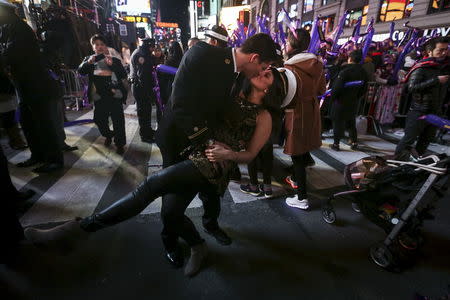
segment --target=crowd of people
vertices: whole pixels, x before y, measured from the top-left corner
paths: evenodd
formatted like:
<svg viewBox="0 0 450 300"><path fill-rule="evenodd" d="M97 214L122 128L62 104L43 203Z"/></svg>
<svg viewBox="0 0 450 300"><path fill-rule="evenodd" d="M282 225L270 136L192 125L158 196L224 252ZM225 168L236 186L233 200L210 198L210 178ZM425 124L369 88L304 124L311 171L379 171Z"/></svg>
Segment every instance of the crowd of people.
<svg viewBox="0 0 450 300"><path fill-rule="evenodd" d="M193 276L200 271L207 255L207 244L184 212L198 193L204 206L203 228L224 246L232 243L231 237L219 227L220 201L231 179L240 179L238 164L248 164L250 183L241 185L241 191L257 196L272 196L271 176L273 161L273 143L284 145L284 153L292 157L293 173L285 181L296 190L296 196L286 198L286 205L305 210L309 208L306 167L315 164L310 152L322 147L324 116L331 117L334 136L333 150L339 151L341 141L348 129L351 149L358 150L358 142L355 120L358 106L372 78L387 85L398 85L400 81L389 75L389 48L381 50L374 45L366 58L358 47L350 47L337 56L330 57L308 52L311 38L307 30L299 29L289 32L284 50L268 34L260 33L247 38L240 47L227 47L228 33L219 25L207 32L206 43L192 38L185 54L177 41L170 42L167 59L152 39L143 39L131 57L129 75L119 59L109 54L104 36L94 35L90 40L94 54L85 58L79 67L79 73L89 77L88 97L94 108L94 121L109 148L114 140L117 154L125 153L126 140L123 107L128 97L127 78L131 84L131 91L135 100L142 142L158 144L163 160L163 169L148 176L137 188L108 207L87 217L75 219L47 230L26 228L25 237L37 246L57 249L74 247L94 232L117 224L142 212L152 201L162 196L161 220L163 224L162 239L169 262L176 267L184 266L184 254L178 239L182 238L190 246L190 256L184 270L186 276ZM16 16L10 5L0 0L0 30L1 78L12 81L2 93L13 97L18 94L22 127L32 156L18 166L28 167L42 163L34 172L50 172L63 168L64 132L60 103L61 93L56 80L40 62L36 39L31 28ZM403 154L418 139L416 150L423 155L436 130L417 118L424 114L440 114L448 96L448 39L437 38L429 41L422 51L423 58L412 67L404 66L406 84L410 101L404 137L397 147L396 154ZM2 202L1 217L11 251L25 235L16 217L15 202L31 195L18 192L11 183L6 158L1 152L1 182L7 183L8 201ZM156 71L157 64L164 64L178 69L175 75ZM331 96L321 108L320 97L326 93L327 83L331 89ZM157 131L152 128L152 105L157 109ZM259 185L257 175L260 164L263 171L263 184ZM35 55L20 56L22 48ZM346 83L355 81L362 84L348 87ZM113 131L108 125L112 119Z"/></svg>

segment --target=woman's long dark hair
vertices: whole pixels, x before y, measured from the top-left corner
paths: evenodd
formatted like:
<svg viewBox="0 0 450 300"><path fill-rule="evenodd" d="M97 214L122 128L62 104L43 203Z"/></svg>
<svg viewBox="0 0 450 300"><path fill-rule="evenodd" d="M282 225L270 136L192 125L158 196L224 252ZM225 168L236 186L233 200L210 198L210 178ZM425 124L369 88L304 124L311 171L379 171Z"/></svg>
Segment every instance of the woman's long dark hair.
<svg viewBox="0 0 450 300"><path fill-rule="evenodd" d="M170 66L178 68L183 56L183 52L181 47L179 43L176 41L171 41L169 45L168 54L168 58L166 64Z"/></svg>
<svg viewBox="0 0 450 300"><path fill-rule="evenodd" d="M273 84L269 88L267 93L264 97L262 103L262 107L268 111L271 115L272 119L272 136L276 136L281 128L281 117L282 115L281 104L283 100L286 95L285 89L281 75L276 68L271 68L272 73L274 77ZM251 83L249 79L245 79L243 85L242 91L246 99L250 95L252 87Z"/></svg>

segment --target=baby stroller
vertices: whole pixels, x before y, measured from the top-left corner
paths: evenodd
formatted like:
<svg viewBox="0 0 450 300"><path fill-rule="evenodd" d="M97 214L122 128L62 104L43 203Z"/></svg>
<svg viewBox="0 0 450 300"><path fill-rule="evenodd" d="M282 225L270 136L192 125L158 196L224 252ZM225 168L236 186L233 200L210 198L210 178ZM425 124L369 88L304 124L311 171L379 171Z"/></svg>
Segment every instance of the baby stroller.
<svg viewBox="0 0 450 300"><path fill-rule="evenodd" d="M393 269L399 266L406 253L411 253L418 249L423 243L421 235L421 228L424 220L433 218L431 211L434 207L434 202L443 197L449 181L450 158L444 154L430 156L414 161L399 161L392 157L383 157L373 156L362 159L346 166L344 173L346 184L351 190L332 195L328 200L322 211L323 220L330 224L336 222L336 215L332 202L345 196L351 199L354 210L361 213L375 224L385 230L387 236L385 240L370 248L370 258L378 265L387 269Z"/></svg>

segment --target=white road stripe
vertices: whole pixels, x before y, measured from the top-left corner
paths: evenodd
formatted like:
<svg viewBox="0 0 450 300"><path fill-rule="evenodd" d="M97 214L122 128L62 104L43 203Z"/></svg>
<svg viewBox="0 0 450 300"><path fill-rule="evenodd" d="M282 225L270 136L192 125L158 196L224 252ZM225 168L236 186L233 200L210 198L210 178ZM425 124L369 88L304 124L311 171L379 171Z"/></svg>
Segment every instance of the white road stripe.
<svg viewBox="0 0 450 300"><path fill-rule="evenodd" d="M35 178L39 175L31 171L34 167L26 168L19 168L15 166L18 163L27 160L31 154L28 148L25 150L20 152L13 157L9 160L10 164L9 167L12 181L16 188L20 189L24 186L30 181ZM86 124L82 125L72 126L65 129L66 135L66 143L70 145L76 145L91 128L96 125L92 124ZM93 113L94 112L90 111L76 119L93 119ZM42 193L46 191L38 191Z"/></svg>
<svg viewBox="0 0 450 300"><path fill-rule="evenodd" d="M342 143L340 145L341 151L336 151L329 148L329 145L333 143L333 139L329 138L323 140L323 144L321 148L319 149L325 152L337 160L347 165L356 161L362 158L369 156L370 155L363 152L350 150L350 147Z"/></svg>
<svg viewBox="0 0 450 300"><path fill-rule="evenodd" d="M258 200L265 199L265 197L263 196L256 197L245 193L240 190L240 183L230 182L228 188L230 194L234 203L243 203L252 202ZM292 193L292 191L282 184L278 183L272 176L272 186L273 196L269 198L275 198L280 197L287 194ZM239 167L242 177L246 179L241 182L249 182L249 178L247 165L240 164ZM261 178L261 172L257 175ZM262 183L262 180L259 181Z"/></svg>
<svg viewBox="0 0 450 300"><path fill-rule="evenodd" d="M307 168L307 179L308 185L312 186L315 189L326 189L334 187L341 186L345 184L345 182L341 173L318 158L316 156L312 155L316 163L314 167ZM274 156L278 158L287 166L292 165L291 157L283 153L283 149L278 147L274 147Z"/></svg>
<svg viewBox="0 0 450 300"><path fill-rule="evenodd" d="M390 155L394 154L396 146L397 145L373 135L360 135L359 137L358 135L358 140L359 144L365 145L373 149L378 152L382 152L386 155Z"/></svg>
<svg viewBox="0 0 450 300"><path fill-rule="evenodd" d="M93 212L114 175L123 160L123 156L116 154L114 147L108 148L103 146L104 137L99 137L63 177L58 180L22 217L21 222L24 226L69 220L77 216L84 217L89 215ZM138 128L138 123L136 119L128 118L126 122L127 145L131 142Z"/></svg>

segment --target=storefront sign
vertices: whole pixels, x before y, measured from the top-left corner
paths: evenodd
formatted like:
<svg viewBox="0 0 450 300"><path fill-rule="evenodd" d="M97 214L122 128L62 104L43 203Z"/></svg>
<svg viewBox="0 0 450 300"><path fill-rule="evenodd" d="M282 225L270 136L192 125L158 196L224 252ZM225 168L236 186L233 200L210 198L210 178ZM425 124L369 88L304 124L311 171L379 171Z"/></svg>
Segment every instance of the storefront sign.
<svg viewBox="0 0 450 300"><path fill-rule="evenodd" d="M449 35L450 31L450 27L438 27L440 28L424 29L422 37L423 36L428 37L426 36L431 36L432 33L435 29L437 32L438 36L445 36ZM393 32L393 34L392 39L395 41L402 40L404 37L406 33L406 31L401 31L397 30ZM389 36L389 34L387 34L387 39Z"/></svg>
<svg viewBox="0 0 450 300"><path fill-rule="evenodd" d="M179 27L178 24L179 23L174 23L160 22L156 22L156 26L159 27L177 28Z"/></svg>
<svg viewBox="0 0 450 300"><path fill-rule="evenodd" d="M433 29L437 31L438 36L449 36L450 34L450 27L437 27L439 28L435 28L425 29L423 31L423 35L421 36L431 36ZM403 39L406 33L406 27L405 30L399 31L401 30L398 30L394 31L392 37L393 41L399 41ZM389 38L389 33L381 33L379 34L375 34L373 37L373 41L377 42L384 41L384 40ZM349 40L348 36L347 38L343 38L339 39L338 44L341 45L348 41ZM361 42L362 38L359 38L361 39L357 42Z"/></svg>
<svg viewBox="0 0 450 300"><path fill-rule="evenodd" d="M148 23L148 19L147 17L135 16L124 16L123 15L122 20L127 22L142 23Z"/></svg>
<svg viewBox="0 0 450 300"><path fill-rule="evenodd" d="M438 27L440 28L436 28L438 35L442 36L446 36L450 35L450 27ZM425 29L423 35L426 36L430 36L433 30L434 29Z"/></svg>
<svg viewBox="0 0 450 300"><path fill-rule="evenodd" d="M116 3L117 11L127 13L125 14L132 15L139 15L143 13L151 13L151 5L149 0L116 0Z"/></svg>

